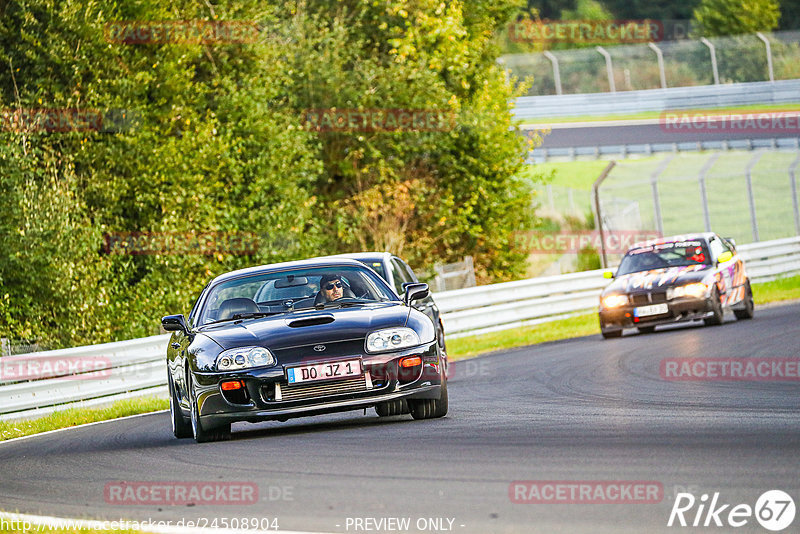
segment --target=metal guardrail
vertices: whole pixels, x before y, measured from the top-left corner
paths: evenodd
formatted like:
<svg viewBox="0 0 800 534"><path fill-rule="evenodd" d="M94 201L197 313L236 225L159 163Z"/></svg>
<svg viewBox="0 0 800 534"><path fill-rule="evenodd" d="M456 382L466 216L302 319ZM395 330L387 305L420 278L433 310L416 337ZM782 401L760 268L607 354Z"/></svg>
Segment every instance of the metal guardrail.
<svg viewBox="0 0 800 534"><path fill-rule="evenodd" d="M0 358L0 419L27 418L74 406L85 406L143 395L166 396L165 349L170 336L161 335L127 341L20 355ZM435 295L449 337L469 335L549 321L580 312L596 309L600 291L609 282L602 277L603 269L584 272L489 285L444 292ZM739 253L747 264L748 273L753 281L764 281L800 272L800 236L740 246ZM89 368L76 371L67 362L89 362ZM35 372L50 378L35 380L24 380L25 375Z"/></svg>
<svg viewBox="0 0 800 534"><path fill-rule="evenodd" d="M652 111L661 111L685 109L706 109L764 104L795 103L800 99L800 80L782 80L773 82L757 82L641 90L610 93L591 93L518 97L514 111L515 119L526 120L553 117L628 114Z"/></svg>

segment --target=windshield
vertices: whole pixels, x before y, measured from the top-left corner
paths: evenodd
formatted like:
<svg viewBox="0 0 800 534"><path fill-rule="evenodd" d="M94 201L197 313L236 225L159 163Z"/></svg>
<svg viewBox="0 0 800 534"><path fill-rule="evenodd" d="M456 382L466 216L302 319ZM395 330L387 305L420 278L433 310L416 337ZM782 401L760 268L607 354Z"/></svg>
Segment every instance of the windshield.
<svg viewBox="0 0 800 534"><path fill-rule="evenodd" d="M678 266L707 265L711 264L707 248L704 242L697 240L657 244L629 250L623 259L617 272L617 276L643 271L668 268Z"/></svg>
<svg viewBox="0 0 800 534"><path fill-rule="evenodd" d="M304 268L257 274L220 283L213 287L205 299L199 314L198 326L220 321L269 315L330 306L361 305L377 302L396 301L396 297L376 275L365 268L356 266Z"/></svg>

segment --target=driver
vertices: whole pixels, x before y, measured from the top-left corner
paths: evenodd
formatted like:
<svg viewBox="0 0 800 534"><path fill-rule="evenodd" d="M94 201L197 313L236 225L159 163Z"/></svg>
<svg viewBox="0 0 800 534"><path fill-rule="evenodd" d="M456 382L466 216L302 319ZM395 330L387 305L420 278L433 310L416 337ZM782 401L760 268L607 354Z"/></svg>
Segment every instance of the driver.
<svg viewBox="0 0 800 534"><path fill-rule="evenodd" d="M325 274L320 281L320 286L321 292L326 302L334 301L340 299L344 294L344 283L340 275L334 274Z"/></svg>

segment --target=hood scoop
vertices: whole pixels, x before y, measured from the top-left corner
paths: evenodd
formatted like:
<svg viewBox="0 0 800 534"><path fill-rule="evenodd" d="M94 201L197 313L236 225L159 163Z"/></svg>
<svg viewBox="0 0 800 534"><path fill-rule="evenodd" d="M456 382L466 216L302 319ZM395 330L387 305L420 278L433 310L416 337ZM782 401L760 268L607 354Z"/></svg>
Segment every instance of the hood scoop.
<svg viewBox="0 0 800 534"><path fill-rule="evenodd" d="M316 316L288 321L287 323L289 327L295 328L319 325L328 324L335 321L333 315L319 315Z"/></svg>

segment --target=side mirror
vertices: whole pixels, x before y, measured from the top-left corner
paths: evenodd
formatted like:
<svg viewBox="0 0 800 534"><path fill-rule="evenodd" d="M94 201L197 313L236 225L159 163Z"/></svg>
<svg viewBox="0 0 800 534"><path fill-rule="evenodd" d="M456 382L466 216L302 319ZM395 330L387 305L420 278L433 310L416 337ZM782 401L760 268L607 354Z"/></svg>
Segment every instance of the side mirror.
<svg viewBox="0 0 800 534"><path fill-rule="evenodd" d="M614 277L613 271L606 271L603 273L603 277L606 279L613 279Z"/></svg>
<svg viewBox="0 0 800 534"><path fill-rule="evenodd" d="M404 294L403 298L403 302L407 305L413 301L421 299L427 297L429 294L429 286L424 283L412 283L406 285Z"/></svg>
<svg viewBox="0 0 800 534"><path fill-rule="evenodd" d="M185 317L181 314L176 315L170 315L162 317L161 323L164 330L169 331L181 331L188 335L189 333L189 329Z"/></svg>
<svg viewBox="0 0 800 534"><path fill-rule="evenodd" d="M736 248L736 243L734 239L729 237L728 238L724 238L735 248Z"/></svg>
<svg viewBox="0 0 800 534"><path fill-rule="evenodd" d="M719 264L724 263L732 259L733 255L733 253L729 251L725 251L718 257L717 262Z"/></svg>

